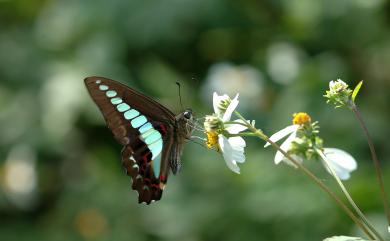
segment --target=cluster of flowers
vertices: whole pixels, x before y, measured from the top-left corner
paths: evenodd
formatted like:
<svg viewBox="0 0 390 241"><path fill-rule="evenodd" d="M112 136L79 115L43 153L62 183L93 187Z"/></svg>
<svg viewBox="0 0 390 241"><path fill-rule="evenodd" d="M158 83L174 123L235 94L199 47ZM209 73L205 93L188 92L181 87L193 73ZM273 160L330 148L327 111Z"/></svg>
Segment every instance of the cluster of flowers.
<svg viewBox="0 0 390 241"><path fill-rule="evenodd" d="M342 208L370 239L377 240L384 240L361 211L354 201L341 181L351 178L351 172L357 169L357 162L349 153L337 148L328 148L323 146L323 141L319 135L319 123L315 121L306 113L301 112L293 114L292 124L282 129L269 137L260 130L255 127L255 121L250 121L245 118L236 110L239 104L238 93L232 100L227 94L221 95L214 92L213 97L213 101L214 113L205 117L204 126L206 137L206 144L208 148L216 150L222 154L227 165L234 173L240 173L239 163L241 164L245 162L245 155L244 151L246 143L243 137L248 136L252 136L260 138L267 142L264 147L272 146L277 149L274 159L275 164L284 163L301 170L316 183L335 200L338 205ZM373 145L365 126L355 104L355 99L360 89L362 81L352 91L343 80L339 80L329 82L329 88L324 96L327 98L327 102L334 104L336 108L341 107L347 107L355 113L366 135L372 155L376 170L386 215L389 223L388 230L390 234L390 212L387 206L383 180L378 159L377 159ZM337 182L343 193L354 210L359 217L358 217L317 177L308 169L304 165L307 160L318 160L333 177ZM325 240L337 241L356 240L364 240L360 238L341 236L336 236ZM285 140L280 146L275 143L285 138ZM231 120L233 115L238 118L235 120Z"/></svg>
<svg viewBox="0 0 390 241"><path fill-rule="evenodd" d="M318 151L322 152L328 161L321 160L327 170L331 173L329 166L330 164L340 179L345 180L350 177L350 173L357 168L357 164L355 160L351 155L344 151L336 148L323 148L322 144L323 142L319 135L319 130L318 122L312 122L310 116L306 113L301 112L293 114L292 124L282 129L271 136L268 140L276 142L288 136L285 141L281 144L280 148L302 164L304 160L309 160L315 158L319 158ZM235 112L239 117L241 116L236 110L239 104L238 93L232 100L227 94L219 95L214 91L213 100L214 114L206 116L204 124L207 137L206 144L209 148L214 148L222 154L228 167L235 173L240 173L240 169L236 163L245 163L244 149L246 145L245 141L240 133L246 131L250 126L254 127L254 122L246 121L242 119L238 119L231 121L232 116ZM330 100L340 106L344 105L348 100L347 96L350 96L351 92L342 80L330 81L330 89L326 95ZM275 165L284 162L294 167L298 167L293 163L281 152L277 151L274 159ZM264 147L270 146L272 142L268 142Z"/></svg>

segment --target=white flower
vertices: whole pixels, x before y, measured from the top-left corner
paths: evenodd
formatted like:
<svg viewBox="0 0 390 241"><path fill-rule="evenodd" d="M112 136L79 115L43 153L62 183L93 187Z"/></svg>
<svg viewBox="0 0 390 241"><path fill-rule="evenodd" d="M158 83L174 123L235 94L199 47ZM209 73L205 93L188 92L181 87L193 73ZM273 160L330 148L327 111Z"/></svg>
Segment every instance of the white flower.
<svg viewBox="0 0 390 241"><path fill-rule="evenodd" d="M350 173L355 170L356 170L357 166L357 162L356 161L351 155L344 151L336 148L324 148L324 154L337 175L341 180L346 180L350 178ZM327 163L323 163L329 173L331 173L329 169L326 164Z"/></svg>
<svg viewBox="0 0 390 241"><path fill-rule="evenodd" d="M234 112L238 105L238 93L232 101L229 96L225 95L219 95L214 91L213 97L213 101L214 111L217 117L220 118L223 124L223 130L214 130L209 127L217 126L212 123L208 123L207 120L211 120L216 121L211 118L207 118L204 124L207 132L207 143L206 143L209 148L216 147L220 151L221 151L227 165L231 170L237 173L241 173L237 163L241 163L245 162L244 148L247 146L243 138L238 136L236 137L227 137L223 135L223 132L227 132L229 134L236 134L247 129L246 127L240 124L229 124L225 122L230 121L232 113ZM233 121L243 123L241 120L237 120Z"/></svg>
<svg viewBox="0 0 390 241"><path fill-rule="evenodd" d="M273 142L277 142L287 136L286 140L281 144L280 148L287 153L295 153L290 155L298 162L302 163L304 159L309 159L313 156L306 153L315 153L323 149L324 157L320 154L324 158L326 159L327 163L322 159L322 163L328 172L332 174L332 173L328 166L329 164L340 179L345 180L350 177L350 173L357 168L357 164L354 158L346 152L342 150L334 148L322 148L322 142L317 135L319 131L316 131L316 123L311 123L311 119L309 115L301 112L301 113L294 114L293 125L288 126L272 135L269 139ZM278 164L283 161L284 162L297 168L297 166L289 160L278 150L274 159L275 164ZM270 143L266 143L264 147L270 146ZM306 131L302 131L301 126ZM299 131L298 137L296 135ZM292 145L293 141L295 145Z"/></svg>
<svg viewBox="0 0 390 241"><path fill-rule="evenodd" d="M272 135L269 139L273 142L277 142L288 135L290 136L284 141L280 147L283 151L287 152L291 151L292 143L293 141L298 142L302 141L297 137L297 132L301 126L309 124L311 125L311 118L308 114L303 112L293 113L293 119L292 121L293 125L288 126ZM274 159L275 164L278 164L283 161L287 164L297 168L296 164L295 164L288 159L278 150ZM297 161L301 163L303 160L301 156L296 155L292 154L291 156ZM271 145L267 142L264 147Z"/></svg>
<svg viewBox="0 0 390 241"><path fill-rule="evenodd" d="M283 151L288 152L290 148L291 144L296 138L296 134L299 127L299 125L295 124L296 125L291 125L279 131L274 134L269 138L272 142L276 142L282 139L288 135L290 136L284 141L280 147ZM294 164L289 160L279 151L278 150L274 158L275 165L276 164L278 164L283 161L288 164L293 166L296 167L296 165ZM302 159L300 158L296 158L297 156L296 155L292 156L298 161L302 161ZM267 142L264 147L268 147L271 143Z"/></svg>

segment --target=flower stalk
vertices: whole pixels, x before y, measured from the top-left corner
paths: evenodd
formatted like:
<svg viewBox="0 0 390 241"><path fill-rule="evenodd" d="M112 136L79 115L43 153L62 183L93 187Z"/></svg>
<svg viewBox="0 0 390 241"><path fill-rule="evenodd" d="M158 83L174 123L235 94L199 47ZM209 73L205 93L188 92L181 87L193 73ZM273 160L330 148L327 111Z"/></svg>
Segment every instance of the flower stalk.
<svg viewBox="0 0 390 241"><path fill-rule="evenodd" d="M377 180L379 184L381 196L386 216L387 219L389 232L390 232L390 210L388 206L388 204L387 195L385 190L383 178L381 170L380 163L378 159L374 144L368 130L362 117L357 107L353 102L351 105L351 109L355 115L366 137L370 151L373 163L374 163L375 168L376 172Z"/></svg>
<svg viewBox="0 0 390 241"><path fill-rule="evenodd" d="M385 190L383 178L380 165L374 145L372 139L360 113L355 103L355 100L361 88L363 81L360 81L356 87L352 91L349 87L344 81L338 79L335 81L330 81L329 85L329 89L323 97L328 98L327 103L331 103L335 105L335 108L342 107L346 107L351 110L355 115L366 137L375 169L378 183L379 185L381 197L383 203L386 219L387 217L388 229L390 234L390 210L388 206L387 194Z"/></svg>

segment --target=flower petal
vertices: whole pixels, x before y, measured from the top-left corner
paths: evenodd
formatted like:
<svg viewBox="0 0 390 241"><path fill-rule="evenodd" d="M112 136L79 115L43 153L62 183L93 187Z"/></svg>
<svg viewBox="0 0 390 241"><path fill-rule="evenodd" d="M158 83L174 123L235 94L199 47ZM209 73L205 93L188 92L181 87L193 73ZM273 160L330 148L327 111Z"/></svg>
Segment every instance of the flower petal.
<svg viewBox="0 0 390 241"><path fill-rule="evenodd" d="M225 124L225 130L226 130L231 134L238 134L238 133L243 131L247 129L247 127L243 125L239 124ZM236 122L243 123L244 125L244 121L240 119L233 121Z"/></svg>
<svg viewBox="0 0 390 241"><path fill-rule="evenodd" d="M288 152L289 149L291 145L291 143L296 137L296 132L292 132L290 136L286 139L280 147L280 148L286 152ZM279 164L281 161L285 161L288 164L290 164L294 166L296 165L292 163L287 159L285 157L280 151L277 151L277 152L274 159L275 164Z"/></svg>
<svg viewBox="0 0 390 241"><path fill-rule="evenodd" d="M245 160L244 152L244 148L246 145L244 140L240 137L235 137L229 138L229 139L222 135L219 135L219 139L218 140L223 156L228 167L234 172L239 174L240 170L237 164L237 162L243 163Z"/></svg>
<svg viewBox="0 0 390 241"><path fill-rule="evenodd" d="M340 149L334 148L324 148L324 153L328 159L335 163L342 168L343 168L349 171L353 171L356 170L357 166L357 163L355 159L348 153Z"/></svg>
<svg viewBox="0 0 390 241"><path fill-rule="evenodd" d="M230 120L232 114L237 107L239 102L238 99L239 94L237 94L233 100L231 102L227 108L224 114L223 115L222 120L225 122Z"/></svg>
<svg viewBox="0 0 390 241"><path fill-rule="evenodd" d="M336 83L336 81L332 80L329 82L329 89L332 89L333 87Z"/></svg>
<svg viewBox="0 0 390 241"><path fill-rule="evenodd" d="M357 163L356 161L351 155L344 151L336 148L324 148L324 154L327 158L334 169L336 173L341 180L345 180L349 178L350 176L350 172L354 171L357 167ZM327 165L325 165L327 171L331 173L329 169L328 170Z"/></svg>
<svg viewBox="0 0 390 241"><path fill-rule="evenodd" d="M295 132L299 127L299 125L291 125L279 131L274 134L269 138L272 142L276 142L293 132ZM268 142L263 146L266 147L270 145L270 143Z"/></svg>
<svg viewBox="0 0 390 241"><path fill-rule="evenodd" d="M228 140L233 149L242 148L246 147L246 143L244 139L242 137L238 136L236 137L232 137L228 138Z"/></svg>
<svg viewBox="0 0 390 241"><path fill-rule="evenodd" d="M275 156L274 158L274 162L276 165L283 161L284 157L284 155L279 151L277 151Z"/></svg>
<svg viewBox="0 0 390 241"><path fill-rule="evenodd" d="M246 144L243 138L241 137L232 137L227 139L233 151L232 152L232 158L235 162L240 163L244 163L245 161L244 149L246 146Z"/></svg>

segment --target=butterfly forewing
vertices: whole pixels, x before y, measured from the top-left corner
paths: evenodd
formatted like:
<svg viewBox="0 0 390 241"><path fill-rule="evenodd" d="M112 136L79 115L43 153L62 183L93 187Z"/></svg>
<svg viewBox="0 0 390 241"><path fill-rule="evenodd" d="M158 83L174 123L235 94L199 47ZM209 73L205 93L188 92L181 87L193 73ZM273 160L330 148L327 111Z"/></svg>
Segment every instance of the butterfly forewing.
<svg viewBox="0 0 390 241"><path fill-rule="evenodd" d="M132 188L138 192L139 196L139 202L145 202L148 204L153 200L160 200L169 171L169 165L170 151L174 143L174 138L175 118L172 112L155 101L148 97L116 81L101 77L90 77L85 79L85 83L92 98L101 111L106 121L109 128L115 136L116 140L124 146L122 152L122 164L126 171L133 181Z"/></svg>

